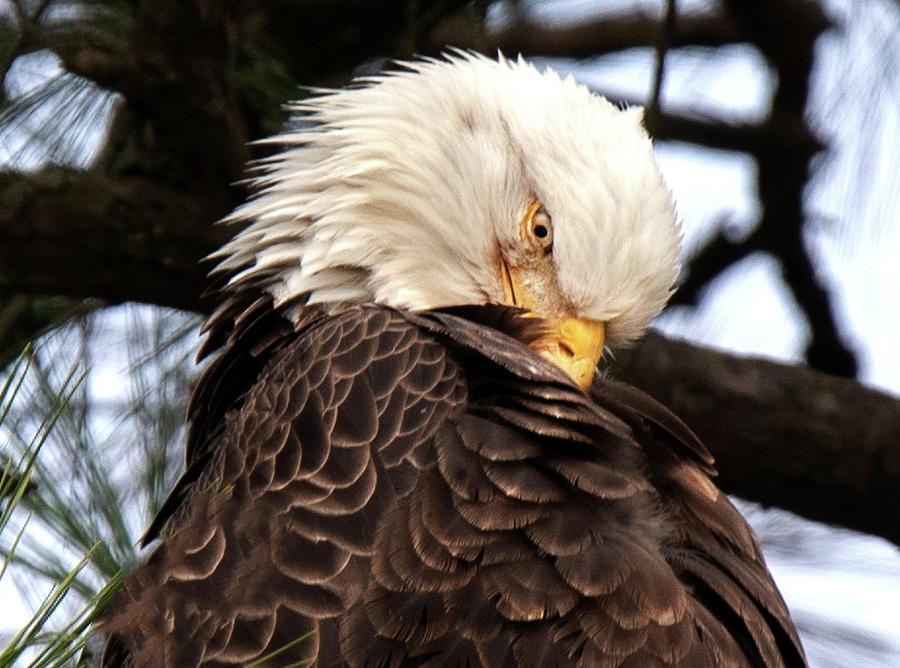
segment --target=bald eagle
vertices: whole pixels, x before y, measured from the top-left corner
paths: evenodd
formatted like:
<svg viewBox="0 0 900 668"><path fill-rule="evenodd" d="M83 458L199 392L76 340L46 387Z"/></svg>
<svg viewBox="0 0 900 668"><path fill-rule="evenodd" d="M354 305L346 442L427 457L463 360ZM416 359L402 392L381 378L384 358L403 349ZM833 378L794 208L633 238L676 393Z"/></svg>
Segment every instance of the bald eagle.
<svg viewBox="0 0 900 668"><path fill-rule="evenodd" d="M685 425L651 398L595 371L603 350L634 342L667 302L678 273L679 232L673 205L656 167L639 109L619 109L572 80L523 62L453 52L440 59L418 60L343 90L323 91L294 107L304 123L272 140L287 147L256 171L257 195L229 217L246 225L215 257L221 305L209 319L203 354L222 349L199 382L190 404L186 470L143 539L162 539L146 563L131 575L99 626L108 636L106 666L409 666L803 666L806 662L795 630L748 525L713 482L713 458Z"/></svg>

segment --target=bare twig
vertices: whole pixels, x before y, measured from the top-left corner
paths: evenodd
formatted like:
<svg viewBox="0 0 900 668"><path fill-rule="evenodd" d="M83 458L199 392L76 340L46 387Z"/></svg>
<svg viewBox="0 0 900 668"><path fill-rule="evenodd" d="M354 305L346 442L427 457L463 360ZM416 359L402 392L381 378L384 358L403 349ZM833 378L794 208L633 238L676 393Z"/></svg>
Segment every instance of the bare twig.
<svg viewBox="0 0 900 668"><path fill-rule="evenodd" d="M24 27L32 21L26 9L22 0L12 0L13 8L20 26Z"/></svg>
<svg viewBox="0 0 900 668"><path fill-rule="evenodd" d="M665 61L670 45L674 38L676 27L676 0L667 0L665 17L659 40L656 46L655 57L654 79L649 100L645 108L644 123L649 132L653 136L661 107L661 94L664 77Z"/></svg>

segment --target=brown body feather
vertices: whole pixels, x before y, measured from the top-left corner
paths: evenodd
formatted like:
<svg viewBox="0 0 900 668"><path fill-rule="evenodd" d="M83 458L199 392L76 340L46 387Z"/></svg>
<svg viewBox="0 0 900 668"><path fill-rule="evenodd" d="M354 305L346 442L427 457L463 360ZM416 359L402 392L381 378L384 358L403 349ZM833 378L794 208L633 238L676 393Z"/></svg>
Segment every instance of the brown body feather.
<svg viewBox="0 0 900 668"><path fill-rule="evenodd" d="M283 666L314 658L318 666L803 666L805 660L787 610L769 576L750 529L713 482L712 459L686 426L638 390L602 378L585 394L558 369L521 344L533 322L504 307L472 307L416 314L372 306L351 306L327 317L314 313L293 329L262 300L240 314L229 346L199 384L192 407L187 472L147 535L163 539L147 563L131 576L100 627L111 635L105 665L160 666L238 666L284 648L262 665Z"/></svg>

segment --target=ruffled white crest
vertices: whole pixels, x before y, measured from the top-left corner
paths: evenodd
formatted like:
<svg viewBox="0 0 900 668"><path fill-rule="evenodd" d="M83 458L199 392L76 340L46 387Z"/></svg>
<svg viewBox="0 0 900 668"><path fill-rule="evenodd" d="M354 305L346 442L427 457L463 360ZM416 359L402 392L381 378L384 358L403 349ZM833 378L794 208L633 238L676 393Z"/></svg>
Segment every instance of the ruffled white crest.
<svg viewBox="0 0 900 668"><path fill-rule="evenodd" d="M518 225L527 206L537 197L552 217L554 228L554 260L561 289L582 316L606 320L610 345L636 339L664 306L676 278L679 237L672 202L658 172L638 109L621 110L577 83L548 70L541 72L522 60L490 59L474 54L455 53L442 59L404 63L404 70L363 80L356 87L326 92L294 106L309 128L276 137L287 149L264 164L256 184L260 193L228 218L251 223L215 255L222 260L216 271L232 273L232 287L262 283L280 304L304 294L310 303L370 301L401 308L423 309L467 303L502 302L503 294L498 271L500 252L518 243Z"/></svg>

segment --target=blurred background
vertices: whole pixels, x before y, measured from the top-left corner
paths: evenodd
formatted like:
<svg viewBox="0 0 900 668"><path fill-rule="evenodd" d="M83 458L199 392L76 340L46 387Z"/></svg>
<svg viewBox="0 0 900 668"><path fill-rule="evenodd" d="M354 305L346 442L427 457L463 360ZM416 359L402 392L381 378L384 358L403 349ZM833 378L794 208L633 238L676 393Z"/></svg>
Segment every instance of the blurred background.
<svg viewBox="0 0 900 668"><path fill-rule="evenodd" d="M527 58L573 76L617 104L643 104L661 168L675 197L684 232L684 266L679 293L654 326L664 335L623 358L621 373L628 379L634 357L651 370L634 381L663 398L703 436L720 462L722 487L743 497L736 501L759 534L768 562L800 628L812 667L900 666L900 517L896 492L900 469L900 359L895 349L900 316L900 6L897 0L626 1L574 0L479 1L439 0L204 2L197 0L0 0L0 356L8 367L29 340L35 343L29 370L3 376L20 386L8 406L0 400L0 456L12 463L36 440L63 387L72 393L43 445L24 495L0 537L3 554L16 553L0 580L0 647L5 646L88 549L95 548L48 624L63 625L115 573L144 559L135 544L181 468L184 408L198 370L199 325L213 302L202 297L208 266L199 262L233 233L213 223L245 197L245 163L271 149L248 142L277 132L288 121L282 103L306 95L299 85L337 86L415 55L437 55L448 45ZM764 382L739 382L743 402L712 390L698 402L677 402L703 379L654 361L666 341L716 348L739 380L754 374ZM746 452L756 435L744 412L773 412L767 379L827 407L828 424L801 401L776 403L771 449ZM755 457L769 465L742 476L739 463ZM730 432L704 432L706 421L735 426ZM837 445L820 433L843 435Z"/></svg>

